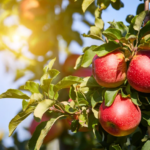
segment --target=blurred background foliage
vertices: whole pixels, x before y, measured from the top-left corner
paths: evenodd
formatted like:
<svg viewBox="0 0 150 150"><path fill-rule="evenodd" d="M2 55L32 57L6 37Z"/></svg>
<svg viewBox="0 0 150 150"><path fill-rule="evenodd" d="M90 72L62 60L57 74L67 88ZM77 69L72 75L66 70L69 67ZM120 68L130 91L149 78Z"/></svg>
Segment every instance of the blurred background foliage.
<svg viewBox="0 0 150 150"><path fill-rule="evenodd" d="M14 82L21 78L27 74L33 74L29 78L29 80L39 80L43 73L43 66L50 60L55 57L57 58L54 68L58 69L61 73L60 78L67 75L85 76L89 76L91 73L90 69L85 69L81 68L76 71L73 69L76 60L79 55L75 54L72 54L69 48L70 44L74 41L81 46L83 46L83 39L78 31L73 30L72 25L76 21L73 15L77 13L80 14L80 21L89 27L93 25L86 15L88 13L94 18L96 8L99 7L98 17L101 18L102 13L110 4L114 9L118 10L125 6L121 0L98 0L89 7L85 13L83 13L82 8L82 0L77 0L75 3L74 0L0 0L0 50L5 51L8 57L12 57L16 64L16 66L12 66L6 59L5 64L6 72L13 68L15 71L15 75ZM59 136L61 149L84 150L91 150L93 145L97 141L91 140L95 138L93 138L91 132L87 133L81 133L81 132L74 134L70 133L65 129L63 133L60 137ZM25 150L27 149L26 145L27 141L20 142L16 132L13 136L14 142L15 147L7 147L7 145L4 146L2 139L2 135L0 132L0 150ZM68 58L63 65L60 62L60 57L62 48ZM62 90L61 102L68 100L68 90ZM137 8L137 14L144 10L144 4L140 4ZM126 20L129 24L134 15L128 15ZM46 146L41 149L46 149ZM65 2L68 5L64 5Z"/></svg>

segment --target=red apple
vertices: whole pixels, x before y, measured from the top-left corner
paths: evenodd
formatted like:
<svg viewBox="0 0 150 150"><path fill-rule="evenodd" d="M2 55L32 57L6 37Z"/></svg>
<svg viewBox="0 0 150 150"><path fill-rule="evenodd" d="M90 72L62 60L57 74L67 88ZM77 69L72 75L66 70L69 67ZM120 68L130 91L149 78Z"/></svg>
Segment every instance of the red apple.
<svg viewBox="0 0 150 150"><path fill-rule="evenodd" d="M139 107L132 103L131 99L127 98L122 98L120 94L118 94L115 99L113 103L110 107L105 106L105 103L103 102L100 107L99 110L99 119L100 123L104 130L111 134L111 135L116 136L125 136L130 134L136 129L140 122L141 118L141 112Z"/></svg>
<svg viewBox="0 0 150 150"><path fill-rule="evenodd" d="M124 82L126 78L126 74L127 66L125 60L124 54L121 51L117 50L116 50L102 57L95 56L93 60L93 66L92 64L93 70L93 75L98 84L104 87L112 88L117 87L124 83Z"/></svg>
<svg viewBox="0 0 150 150"><path fill-rule="evenodd" d="M64 129L64 128L63 124L61 120L58 120L52 127L46 136L43 142L43 144L46 144L56 138L60 136ZM33 134L36 128L40 123L44 121L47 121L51 118L45 115L42 117L42 118L41 122L37 122L33 119L29 128L29 133L30 131L31 135Z"/></svg>
<svg viewBox="0 0 150 150"><path fill-rule="evenodd" d="M72 75L74 76L83 77L87 77L92 75L92 69L90 68L79 68L79 69L75 71Z"/></svg>
<svg viewBox="0 0 150 150"><path fill-rule="evenodd" d="M129 83L132 87L138 91L146 93L150 93L150 51L139 51L133 58L130 63L127 73L127 78Z"/></svg>
<svg viewBox="0 0 150 150"><path fill-rule="evenodd" d="M43 27L46 23L46 15L48 14L49 8L48 2L49 1L45 0L41 2L38 0L24 0L20 2L19 11L21 12L19 13L21 22L23 24L27 27L33 30L40 30L38 29Z"/></svg>
<svg viewBox="0 0 150 150"><path fill-rule="evenodd" d="M65 61L62 67L62 71L66 74L70 75L75 71L74 68L77 58L81 55L76 54L72 54L68 56Z"/></svg>

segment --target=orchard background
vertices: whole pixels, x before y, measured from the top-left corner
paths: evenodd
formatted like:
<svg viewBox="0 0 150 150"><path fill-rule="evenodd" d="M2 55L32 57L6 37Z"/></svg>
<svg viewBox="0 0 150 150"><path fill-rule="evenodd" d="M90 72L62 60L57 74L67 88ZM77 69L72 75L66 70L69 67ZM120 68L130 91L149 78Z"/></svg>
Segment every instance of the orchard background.
<svg viewBox="0 0 150 150"><path fill-rule="evenodd" d="M43 67L51 60L56 57L56 60L52 69L59 69L61 75L54 82L56 83L65 76L70 75L78 76L80 74L73 74L73 70L69 68L69 73L66 73L64 68L62 67L65 60L71 53L82 54L82 48L93 45L101 45L106 39L101 37L100 32L109 27L107 22L118 21L123 21L125 25L129 25L133 16L140 14L144 9L144 1L133 0L135 1L105 0L92 1L85 0L83 1L79 0L75 2L72 0L39 0L41 7L41 9L34 8L29 11L23 8L21 4L24 1L6 0L2 0L0 3L1 12L0 21L0 29L1 33L0 40L0 47L1 51L0 55L1 59L1 84L0 93L4 92L8 89L17 89L28 80L38 82L43 74ZM76 134L71 134L71 132L64 131L64 134L60 138L61 149L67 149L68 147L72 149L91 149L95 147L95 150L106 149L121 149L118 144L124 149L141 149L141 147L148 140L147 127L147 122L149 123L149 116L148 112L145 116L146 120L144 123L146 127L138 128L137 132L130 137L126 137L127 139L121 137L116 139L115 137L105 134L105 136L100 134L96 135L98 140L94 136L92 133L84 133L80 132ZM18 99L1 99L0 104L0 119L1 117L0 127L4 135L1 144L7 148L13 145L13 143L8 136L8 126L9 122L21 109L22 105L22 101ZM23 128L28 128L33 117L32 115L18 126L16 132L19 136L19 141L16 140L16 134L14 134L15 144L12 149L26 149L25 145L19 142L30 139L30 133ZM94 27L95 17L99 19L97 30L92 33L96 35L91 38L86 37L91 25ZM68 101L69 97L68 94L68 90L64 90L60 93L61 101ZM32 0L25 0L32 9L33 5L29 5ZM110 33L103 34L109 39ZM74 144L74 139L78 140L76 147ZM139 141L141 142L142 139L143 143L139 146ZM94 12L99 6L99 11ZM104 140L102 146L100 143ZM35 6L39 3L35 2ZM72 138L72 141L67 140ZM88 10L84 10L88 7ZM26 92L24 93L28 94L30 93ZM145 135L142 135L144 131ZM113 147L112 145L118 145ZM91 5L89 7L90 1ZM145 20L144 19L138 22ZM149 98L148 94L147 98Z"/></svg>

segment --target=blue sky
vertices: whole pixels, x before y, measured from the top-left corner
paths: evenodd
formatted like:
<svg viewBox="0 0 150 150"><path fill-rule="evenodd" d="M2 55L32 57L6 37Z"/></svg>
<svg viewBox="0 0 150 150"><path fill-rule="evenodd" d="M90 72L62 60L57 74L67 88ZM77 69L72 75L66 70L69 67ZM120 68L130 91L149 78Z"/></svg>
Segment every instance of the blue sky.
<svg viewBox="0 0 150 150"><path fill-rule="evenodd" d="M4 93L7 89L12 88L18 88L18 86L24 84L24 83L28 78L28 76L24 77L26 78L21 79L15 83L13 82L14 76L14 71L13 67L15 67L16 63L15 61L14 63L14 58L6 58L7 52L1 52L0 55L0 93ZM21 100L13 99L1 99L0 102L0 132L1 130L6 133L5 134L5 142L8 146L12 144L11 138L8 138L8 126L9 122L16 114L21 108L22 102ZM123 0L124 4L124 8L122 8L118 11L111 8L113 7L109 6L109 8L103 12L102 17L105 23L105 28L109 27L108 26L108 21L114 21L112 20L119 21L123 21L127 26L125 19L128 14L132 14L135 15L137 6L142 1L136 0ZM85 25L81 23L79 14L75 14L73 17L77 20L73 23L72 28L75 30L79 31L81 34L89 32L89 28ZM29 133L23 129L23 127L27 127L29 124L32 118L32 116L31 116L21 123L17 129L18 130L20 139L23 140L26 138L30 137ZM84 43L83 47L93 45L98 45L102 44L102 42L88 38L84 38ZM71 52L80 54L82 53L82 49L79 45L74 42L72 42L70 46L70 48ZM7 59L9 59L9 64L12 68L11 72L6 72L5 65ZM89 14L85 15L90 21L90 22L94 24L94 18ZM60 54L60 60L62 63L65 59L65 54L61 53Z"/></svg>

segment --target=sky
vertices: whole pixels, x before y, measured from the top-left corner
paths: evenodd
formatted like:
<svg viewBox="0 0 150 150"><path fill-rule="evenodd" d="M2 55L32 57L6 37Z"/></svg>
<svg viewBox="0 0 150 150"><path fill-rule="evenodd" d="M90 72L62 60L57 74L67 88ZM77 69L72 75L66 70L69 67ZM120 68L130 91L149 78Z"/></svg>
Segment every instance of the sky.
<svg viewBox="0 0 150 150"><path fill-rule="evenodd" d="M15 69L14 69L17 64L18 66L18 62L15 62L13 56L8 58L7 56L7 52L0 52L0 93L2 93L11 88L17 89L20 85L24 85L25 81L29 79L30 75L28 75L23 78L18 80L17 82L13 82L14 77L15 77L14 73ZM9 122L17 113L17 112L21 110L22 104L22 100L16 99L0 99L0 131L3 131L5 134L5 139L4 141L6 145L12 145L12 140L8 136L8 126ZM122 0L124 3L124 8L121 8L119 11L115 10L110 6L107 10L103 11L102 16L102 18L105 24L105 30L108 26L108 21L114 21L112 20L119 21L123 21L126 25L128 24L125 20L126 16L130 14L131 14L135 15L137 6L142 1L136 0ZM72 42L69 47L72 53L77 53L81 54L82 52L82 48L86 46L94 45L98 45L102 44L102 42L88 38L83 38L84 42L84 44L81 48L76 42ZM18 126L17 131L18 131L20 140L25 140L25 139L30 137L30 135L26 130L25 132L24 127L28 127L31 121L33 116L31 115L24 121ZM78 30L81 34L86 33L89 31L89 27L82 23L81 23L80 19L80 15L76 13L74 16L73 16L75 20L72 26L73 30ZM65 61L66 56L65 55L62 51L60 54L60 59L61 63ZM91 15L87 13L86 16L91 23L94 24L94 19ZM8 61L11 68L11 71L6 72L6 70L5 65ZM19 45L13 45L12 47L16 48ZM26 33L30 34L30 31ZM65 4L63 5L67 5L67 3Z"/></svg>

